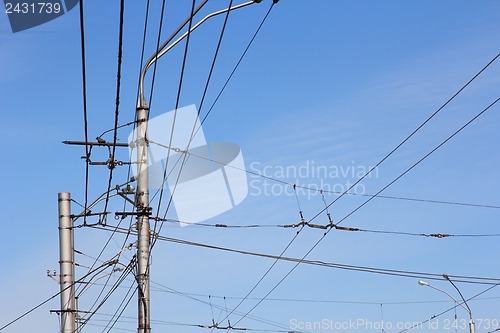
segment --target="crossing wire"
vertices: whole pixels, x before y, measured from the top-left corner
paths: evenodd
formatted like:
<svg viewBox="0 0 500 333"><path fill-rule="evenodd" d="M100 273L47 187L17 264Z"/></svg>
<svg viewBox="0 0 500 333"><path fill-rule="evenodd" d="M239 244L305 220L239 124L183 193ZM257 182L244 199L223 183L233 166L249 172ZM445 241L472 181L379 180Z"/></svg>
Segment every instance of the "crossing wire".
<svg viewBox="0 0 500 333"><path fill-rule="evenodd" d="M247 331L258 332L268 332L285 333L289 333L293 331L287 330L280 330L264 329L254 328L240 327L226 326L224 327L217 324L213 324L209 325L188 323L175 322L160 320L151 320L151 323L157 325L164 325L173 326L190 327L204 329L208 329L214 327L219 330ZM134 321L126 320L121 320L117 323L124 324L129 324L134 323ZM114 327L115 330L129 331L136 332L135 330L125 329L127 328ZM89 326L102 327L108 327L100 324L88 324ZM293 332L299 333L300 331L294 330ZM305 333L307 331L301 331ZM98 320L101 321L106 321L104 320ZM102 332L104 333L105 329Z"/></svg>
<svg viewBox="0 0 500 333"><path fill-rule="evenodd" d="M211 66L199 107L198 114L199 114L203 105L208 88L210 83L224 35L226 28L233 0L230 0L228 8L221 31L215 53L214 54ZM166 163L163 176L162 186L159 192L159 201L157 207L157 213L153 230L156 232L158 219L159 219L160 209L164 190L163 185L169 175L167 175L167 170L170 154L170 149L168 149ZM169 199L164 215L165 218L171 206L174 194L178 184L182 170L185 164L186 157L185 155L179 157L175 163L174 167L183 159L174 187ZM206 2L206 0L196 9L192 11L189 22L189 27L187 31L187 35L186 48L184 58L186 57L192 21L193 17ZM181 75L181 81L179 87L172 127L169 146L171 146L177 111L180 96L182 80L182 74ZM195 132L196 125L195 121L190 139L187 146L188 149L199 128ZM245 54L256 36L265 19L264 20L248 45L244 54ZM154 246L156 241L154 238L151 245L151 250ZM162 225L160 224L157 234L161 231ZM182 73L183 73L185 63L183 61L183 68ZM156 195L156 194L149 200L152 201ZM239 64L233 69L233 73ZM238 62L241 62L243 55ZM170 39L172 39L175 34L174 34ZM194 2L193 4L193 10L194 8Z"/></svg>
<svg viewBox="0 0 500 333"><path fill-rule="evenodd" d="M172 142L174 135L174 131L175 127L178 108L179 106L182 89L184 74L186 65L192 26L193 20L195 13L195 8L196 0L193 0L192 3L187 33L185 46L182 64L178 87L175 106L174 113L170 135L169 142L169 146L172 146ZM168 149L165 164L163 176L163 182L160 191L158 203L157 208L157 218L160 213L160 209L163 197L164 191L164 183L166 180L169 160L170 158L170 149ZM171 194L169 203L169 205L172 199L173 193ZM156 230L157 225L155 224L153 230L157 231ZM151 250L154 246L154 242L150 246Z"/></svg>
<svg viewBox="0 0 500 333"><path fill-rule="evenodd" d="M193 295L182 292L153 281L152 280L152 285L156 286L160 292L161 291L168 292L203 304L210 306L212 306L209 302L199 298L193 296ZM255 316L250 315L248 318L268 325L283 329L287 329L289 327L285 325L271 320L270 320ZM223 311L226 309L218 304L214 304L213 303L213 307ZM235 311L235 314L240 315L244 314L241 312Z"/></svg>
<svg viewBox="0 0 500 333"><path fill-rule="evenodd" d="M313 220L334 204L346 194L350 191L374 170L384 162L395 152L402 146L421 129L463 91L478 77L492 64L500 57L500 53L499 53L491 60L476 74L439 108L420 125L416 129L394 148L372 168L355 182L355 183L342 193L339 197L334 200L324 209L320 211L317 215L313 217Z"/></svg>
<svg viewBox="0 0 500 333"><path fill-rule="evenodd" d="M317 260L309 260L304 257L298 258L288 257L248 251L196 242L160 235L156 237L159 240L179 244L205 248L215 250L246 255L291 262L296 263L295 267L299 264L304 264L347 270L356 271L413 278L446 281L441 274L424 272L410 271L389 269L355 265L342 264ZM500 281L500 278L457 275L453 275L447 274L457 282L473 284L484 284L488 285L495 284ZM101 226L93 225L92 228L104 230L110 226ZM120 228L116 231L120 233L125 233L130 232L124 228ZM262 300L268 299L265 296Z"/></svg>
<svg viewBox="0 0 500 333"><path fill-rule="evenodd" d="M116 149L117 132L120 98L121 76L122 53L123 45L123 38L124 16L124 0L120 0L119 27L118 54L117 76L116 103L115 113L114 134L113 154L109 157L114 161L115 147ZM106 211L109 202L113 170L113 166L110 171L108 182L108 186L106 194L105 205L104 211ZM108 239L95 260L90 269L92 269L100 258L109 244L114 235L114 232L112 232ZM107 218L104 216L104 220Z"/></svg>
<svg viewBox="0 0 500 333"><path fill-rule="evenodd" d="M416 328L422 327L422 325L449 312L455 309L459 306L463 306L466 302L460 302L454 306L436 315L434 315L428 319L420 322L413 325L409 328L404 329L396 333L403 333ZM491 286L479 293L473 296L466 300L469 301L475 299L479 296L491 290L499 285L500 285L500 283L498 283Z"/></svg>
<svg viewBox="0 0 500 333"><path fill-rule="evenodd" d="M46 304L53 299L57 297L64 292L70 288L71 288L77 284L83 282L86 278L92 274L98 274L109 266L113 264L113 262L106 262L101 265L87 273L81 278L77 280L73 283L69 285L62 290L43 301L29 310L20 315L6 324L0 327L0 331L1 331L10 326L21 319L25 317L34 311Z"/></svg>
<svg viewBox="0 0 500 333"><path fill-rule="evenodd" d="M211 162L249 174L258 177L265 179L288 186L291 188L295 187L296 188L321 193L321 192L339 195L344 192L338 191L321 189L316 187L307 186L289 182L260 173L254 171L248 170L232 165L225 165L227 164L208 157L202 156L189 151L183 151L184 154ZM463 202L427 199L398 196L391 196L377 195L376 198L386 199L408 201L439 204L483 208L500 209L500 206L496 205L480 204ZM373 194L347 192L346 195L352 196L373 197ZM160 146L163 146L155 142L150 143Z"/></svg>
<svg viewBox="0 0 500 333"><path fill-rule="evenodd" d="M112 318L106 326L102 332L104 333L107 327L108 328L107 332L109 333L114 327L115 325L122 316L124 311L125 311L135 294L138 290L138 286L136 286L136 287L129 297L128 298L128 295L132 289L134 285L133 283L130 287L128 292L113 315Z"/></svg>
<svg viewBox="0 0 500 333"><path fill-rule="evenodd" d="M146 4L146 9L145 14L142 45L140 65L139 68L139 76L141 72L143 64L147 31L149 16L150 1L148 0ZM92 268L97 263L114 235L114 232L112 232L100 253L93 263ZM118 109L119 98L120 62L121 64L120 55L118 57L119 61L117 79L117 96L116 100ZM121 3L120 14L120 30L119 35L121 40L123 35L123 6ZM115 118L115 127L108 131L114 131L114 142L116 145L116 132L118 128L116 123L117 118ZM110 181L108 184L108 190L106 200L106 206L107 206L109 197L110 187L109 188ZM129 165L127 178L130 178L131 169L131 165ZM123 40L121 43L119 40L119 50L122 48ZM128 241L128 234L124 240L124 244ZM124 212L126 205L127 201L124 201ZM132 123L128 123L126 124L119 127L122 127L128 125ZM106 282L102 291L104 291L107 284ZM131 122L135 125L137 123L135 118L134 122ZM131 208L135 211L135 205ZM101 136L108 132L106 130ZM139 86L137 94L139 96ZM132 224L132 216L131 220L130 224ZM114 156L114 152L112 155ZM110 175L111 178L111 172Z"/></svg>
<svg viewBox="0 0 500 333"><path fill-rule="evenodd" d="M222 87L207 113L202 120L199 127L195 133L195 136L210 114L229 83L242 62L254 41L261 30L269 15L271 10L278 1L279 0L273 0L271 8L266 14L259 26L246 47L232 71L228 78Z"/></svg>
<svg viewBox="0 0 500 333"><path fill-rule="evenodd" d="M445 144L464 129L498 102L500 98L497 99L475 116L441 143L420 159L404 172L397 177L372 197L367 200L352 211L339 221L335 224L337 225L342 222L365 205L380 193L389 187L419 164L437 150ZM284 275L282 279L264 296L262 300L255 304L247 313L251 313L255 308L261 304L263 300L273 292L298 266L319 244L328 234L328 233L335 228L329 228L323 235L306 253L289 271L288 273ZM310 222L320 215L319 213L308 222ZM395 275L399 275L392 273L386 272L384 274ZM404 274L400 276L415 277L413 276ZM244 317L234 324L237 325ZM321 212L323 212L327 209L323 209Z"/></svg>
<svg viewBox="0 0 500 333"><path fill-rule="evenodd" d="M152 58L149 61L155 60L154 63L153 79L150 97L150 109L153 95L152 92L153 92L154 80L156 71L157 61L156 56L166 47L185 26L187 24L192 21L193 16L195 15L207 4L208 0L204 0L192 13L184 23L179 26L164 43L160 47L160 36L158 37L157 44L156 52ZM160 193L160 190L157 190L154 195L150 199L149 205L153 201L156 196ZM148 144L154 142L148 138ZM190 34L190 28L187 33ZM139 92L138 94L138 100L139 98ZM161 199L162 194L160 194ZM149 118L149 113L148 116Z"/></svg>
<svg viewBox="0 0 500 333"><path fill-rule="evenodd" d="M343 304L366 305L378 305L382 304L386 306L389 305L406 305L423 304L444 303L448 303L451 301L444 300L410 301L399 301L385 302L363 301L334 300L330 299L305 299L283 298L266 298L265 301L276 302L281 302L314 303L320 303ZM211 295L192 293L184 293L184 294L193 296L217 298L222 299L222 298L239 300L244 297L229 296ZM476 298L475 301L484 300L500 299L500 297L486 297L482 298ZM174 293L174 292L167 290L156 289L159 291L169 293ZM254 300L259 300L262 298L254 297L250 297L247 299Z"/></svg>
<svg viewBox="0 0 500 333"><path fill-rule="evenodd" d="M194 138L197 133L201 128L201 127L214 107L217 103L223 92L227 86L234 75L239 66L243 60L254 41L259 33L267 18L270 12L268 12L258 27L256 31L253 35L250 41L243 52L228 78L223 86L219 92L215 100L212 104L209 110L202 120L199 127L195 131L194 135L192 135L188 145L188 147L191 143L192 138ZM177 165L181 158L178 158L174 167ZM273 5L279 1L273 0ZM155 142L150 141L151 144ZM261 1L255 1L256 3ZM164 215L166 216L166 212Z"/></svg>
<svg viewBox="0 0 500 333"><path fill-rule="evenodd" d="M112 295L125 280L128 275L133 272L136 263L135 256L125 268L118 279L111 288L105 296L97 306L96 305L99 300L100 296L96 299L92 306L90 307L88 316L84 318L85 322L80 327L81 330L86 324L108 300ZM95 305L97 307L94 309L93 309Z"/></svg>
<svg viewBox="0 0 500 333"><path fill-rule="evenodd" d="M82 84L83 106L84 129L85 151L85 192L84 205L85 211L87 211L88 199L89 175L89 158L88 131L87 103L86 73L85 44L84 14L83 0L79 0L79 12L80 34L80 39L82 75ZM84 216L84 220L86 223L86 216Z"/></svg>
<svg viewBox="0 0 500 333"><path fill-rule="evenodd" d="M218 41L209 72L199 106L198 115L199 115L202 109L215 66L223 39L232 5L234 0L230 0L227 11ZM174 194L178 184L182 170L185 164L187 155L182 155L176 160L175 165L182 159L181 166L178 174L163 217L165 218L171 206ZM160 198L157 207L157 214L155 224L153 230L156 230L160 212L161 202L163 194L163 185L160 191ZM188 151L192 140L196 134L198 129L196 129L196 122L194 122L190 139L186 148ZM245 50L245 54L256 36L265 19L264 20L259 27L259 28ZM165 166L162 184L164 184L168 176L167 173L167 168ZM179 101L177 100L174 116L174 124ZM168 165L170 150L168 148L166 165ZM156 234L159 234L163 225L161 223ZM170 147L173 134L173 126L169 145ZM155 240L152 241L151 250L154 246ZM187 38L189 39L190 27L188 30ZM242 58L240 58L241 63ZM188 41L186 43L187 46ZM179 93L180 95L180 88Z"/></svg>
<svg viewBox="0 0 500 333"><path fill-rule="evenodd" d="M325 230L330 228L334 228L340 231L360 232L401 235L422 237L431 238L437 238L439 239L453 237L500 237L500 234L461 234L439 233L417 233L398 231L378 230L357 228L353 227L341 227L337 226L332 222L326 225L322 225L314 224L304 221L294 224L281 224L283 225L276 224L272 225L268 224L258 225L260 224L246 225L211 224L206 223L190 222L181 221L173 219L164 219L162 222L183 224L197 226L218 228L219 229L231 229L276 228L293 229L304 226L315 229L321 229Z"/></svg>
<svg viewBox="0 0 500 333"><path fill-rule="evenodd" d="M232 325L228 327L224 327L220 326L217 322L213 322L211 325L199 324L187 323L167 321L165 320L151 319L151 323L161 325L182 326L200 328L205 328L203 329L212 328L213 325L217 329L229 329L239 331L250 331L269 332L273 332L290 333L290 330L278 330L251 328L237 328L232 326ZM123 320L117 321L118 323L125 324L135 323L135 321L129 321L136 318L130 317L122 316ZM99 316L110 317L114 315L102 313L98 313ZM108 321L107 319L97 319L93 321L102 322ZM103 325L93 324L96 326L104 327ZM293 331L296 332L302 332L300 331Z"/></svg>
<svg viewBox="0 0 500 333"><path fill-rule="evenodd" d="M174 115L174 119L171 132L169 146L172 147L172 141L176 115L180 96L183 75L187 52L189 43L189 39L194 8L194 3L193 1L190 23L188 30L185 53L181 72L181 76ZM203 103L213 71L227 22L229 15L231 6L233 1L230 0L230 2L215 54L202 98L202 103ZM273 1L273 2L261 23L230 76L226 84L230 79L239 65L269 15L277 1ZM165 212L164 217L165 218L171 205L174 193L179 180L182 169L185 164L186 155L184 155L180 170L176 180L176 182ZM276 259L250 291L248 292L247 297L256 289L277 263L280 259ZM295 235L292 239L286 246L280 255L281 256L285 253L295 240L300 233L301 229ZM166 165L164 171L164 177L163 181L165 181L170 154L170 149L168 149L167 154ZM223 320L227 319L245 300L244 298L231 312L227 314ZM163 187L162 185L158 207L158 213L159 213L163 191ZM196 133L192 134L187 148L188 150L192 139ZM151 245L151 249L155 246L156 238ZM161 230L162 225L160 224L158 235ZM154 230L156 231L156 222ZM195 128L193 128L194 133Z"/></svg>
<svg viewBox="0 0 500 333"><path fill-rule="evenodd" d="M106 211L109 203L109 197L111 189L111 185L113 176L113 172L115 167L115 158L117 138L119 115L120 98L121 78L122 60L123 52L123 41L124 19L124 9L125 5L124 0L121 0L120 3L119 26L119 31L117 71L116 87L115 110L114 124L113 145L111 150L110 163L109 167L110 167L107 190L105 202L104 211Z"/></svg>
<svg viewBox="0 0 500 333"><path fill-rule="evenodd" d="M386 160L412 137L422 128L443 109L473 81L497 59L500 55L499 53L484 67L449 99L429 117L408 136L392 150L380 161L338 197L318 213L310 220L308 222L312 221L319 216L351 190L374 170ZM400 178L436 150L478 117L496 103L496 101L478 115L444 142L397 178L373 197L370 198L336 224L340 223L346 218L350 216L359 209ZM247 314L251 313L254 309L282 283L314 249L326 236L332 229L328 229L324 234L302 258L269 292L265 295L263 299L253 306L247 313ZM244 317L238 320L235 325L239 323Z"/></svg>
<svg viewBox="0 0 500 333"><path fill-rule="evenodd" d="M439 111L438 109L437 113ZM434 116L434 115L433 114L433 116ZM431 116L431 118L432 118L432 117ZM413 135L413 134L412 133L412 135Z"/></svg>
<svg viewBox="0 0 500 333"><path fill-rule="evenodd" d="M454 137L469 125L482 115L497 103L500 99L498 98L490 104L451 135L449 136L437 146L416 162L412 166L406 170L376 193L373 197L371 197L364 202L344 217L338 222L335 224L337 225L341 223L353 214L364 206L379 194L389 187L417 166L423 161L440 148ZM320 215L316 214L311 221Z"/></svg>

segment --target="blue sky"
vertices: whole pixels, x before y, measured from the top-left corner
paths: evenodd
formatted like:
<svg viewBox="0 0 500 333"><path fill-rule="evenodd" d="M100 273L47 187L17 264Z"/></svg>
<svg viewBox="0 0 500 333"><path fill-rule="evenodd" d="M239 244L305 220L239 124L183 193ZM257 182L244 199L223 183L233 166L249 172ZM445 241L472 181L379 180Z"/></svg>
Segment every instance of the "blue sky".
<svg viewBox="0 0 500 333"><path fill-rule="evenodd" d="M499 52L500 4L496 1L281 1L277 4L230 84L202 128L208 141L236 142L241 148L247 169L269 166L268 171L310 165L345 168L373 166L428 117ZM46 270L58 269L57 192L68 191L82 204L84 196L84 149L60 144L64 140L83 140L83 125L78 8L55 20L24 32L12 34L5 14L0 13L0 82L3 119L0 124L4 153L1 168L4 188L1 206L4 212L0 290L4 301L0 326L59 291L57 284L46 276ZM320 300L329 302L264 301L251 314L288 326L293 319L304 322L328 319L340 322L361 319L377 322L422 322L454 305L444 294L418 286L416 279L376 275L301 264L269 297L273 299ZM469 276L500 277L496 259L499 249L498 237L443 239L332 231L307 258L353 265ZM496 105L382 194L387 195L498 206L500 119ZM231 308L251 289L273 261L159 241L153 252L151 281L207 302L209 294L214 305ZM373 200L341 224L357 228L425 233L500 234L497 222L500 210L384 199ZM91 140L113 126L115 104L119 1L85 1L88 94L89 136ZM366 194L378 191L497 98L500 85L500 65L496 62L414 137L377 169L377 175L362 182ZM292 229L218 229L167 225L161 230L164 236L270 254L279 254L296 234ZM265 0L231 14L202 115L206 113L271 3ZM126 2L120 124L132 121L134 116L145 6L143 2ZM288 224L300 222L296 197L288 195L255 195L251 194L239 206L206 222L232 224ZM192 34L180 106L198 105L224 17L217 17ZM211 306L166 291L157 285L152 294L152 318L169 322L210 325L212 318ZM153 117L174 109L183 49L180 45L158 63L151 113ZM57 331L57 316L48 312L60 305L56 299L4 331ZM110 234L106 231L82 228L76 230L76 249L95 258ZM498 320L500 290L495 288L470 303L475 319ZM164 38L189 14L189 2L166 1ZM301 258L323 234L322 230L304 229L284 255ZM250 297L262 297L292 268L292 263L279 262ZM152 1L145 56L149 57L155 50L161 1ZM89 194L90 202L106 190L108 169L97 166L91 168ZM318 193L302 193L297 197L306 220L325 207ZM363 202L364 197L346 196L329 209L336 222ZM127 288L120 288L95 319L108 319L125 295ZM356 179L304 177L297 181L307 184L343 185ZM97 283L80 297L80 309L89 309L100 290ZM196 332L204 329L155 323L153 331ZM123 236L115 236L101 258L111 258L122 248ZM237 326L265 330L284 329L246 318ZM463 294L469 298L487 288L483 285L458 284ZM126 181L126 168L115 171L113 185ZM203 13L223 8L227 2L210 1ZM453 311L440 317L439 329L446 332L445 321L453 320ZM247 312L257 301L250 298L237 310ZM87 256L77 256L76 261L86 267L94 262ZM132 300L124 315L134 318L136 300ZM110 200L110 211L122 210L121 200ZM433 284L456 295L450 284L438 281ZM106 150L95 150L94 160L107 159ZM118 139L125 143L131 128L118 132ZM115 327L134 330L137 324L122 322ZM87 325L83 331L100 333L103 327ZM121 262L126 264L133 254L126 250ZM464 309L457 308L458 319L467 319ZM272 174L292 184L298 179ZM325 213L314 222L328 224ZM125 160L128 152L120 150L118 158ZM481 333L492 331L483 326L476 329ZM73 212L78 214L82 208L74 204ZM84 275L86 268L78 268L76 274ZM216 320L221 310L213 308ZM240 319L232 313L232 324ZM330 203L336 196L325 195ZM167 217L176 218L173 209Z"/></svg>

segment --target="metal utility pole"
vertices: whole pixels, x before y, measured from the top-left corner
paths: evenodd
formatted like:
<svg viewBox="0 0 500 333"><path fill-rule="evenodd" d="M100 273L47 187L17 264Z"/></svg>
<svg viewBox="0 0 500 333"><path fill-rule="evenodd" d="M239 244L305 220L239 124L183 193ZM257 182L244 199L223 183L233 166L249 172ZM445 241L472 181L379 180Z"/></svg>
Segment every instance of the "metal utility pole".
<svg viewBox="0 0 500 333"><path fill-rule="evenodd" d="M453 286L459 293L463 301L463 304L456 299L450 294L449 293L426 282L421 280L417 283L422 286L427 286L431 288L439 291L445 294L452 299L455 303L459 305L466 310L469 314L470 319L469 322L469 332L471 333L475 333L475 323L474 323L471 310L461 292L460 291L453 282L452 282L447 274L443 274L443 277L450 282Z"/></svg>
<svg viewBox="0 0 500 333"><path fill-rule="evenodd" d="M150 240L151 235L149 217L151 213L151 208L149 205L149 179L148 164L149 160L148 151L148 129L149 107L145 99L144 86L144 81L147 71L154 63L182 40L189 34L210 18L234 10L245 7L254 3L258 3L262 0L252 0L242 4L217 11L206 16L193 26L176 40L172 42L176 35L192 20L191 16L187 18L171 36L160 46L158 50L147 62L141 72L139 83L139 94L136 109L136 118L137 122L136 139L134 146L137 150L137 177L136 175L137 187L135 201L137 213L137 229L138 233L137 252L137 273L136 278L138 285L138 333L151 333L150 320L150 271L149 267L150 263ZM209 0L204 0L192 13L193 17Z"/></svg>
<svg viewBox="0 0 500 333"><path fill-rule="evenodd" d="M137 122L138 120L136 145L137 151L137 188L135 202L138 215L137 220L138 237L137 250L137 275L136 277L138 285L138 333L150 333L150 284L149 280L150 236L150 228L149 215L150 211L149 202L149 187L148 158L147 123L149 110L147 106L139 105L137 107Z"/></svg>
<svg viewBox="0 0 500 333"><path fill-rule="evenodd" d="M61 333L73 333L77 332L76 321L75 285L74 244L74 237L73 220L71 216L70 193L66 192L62 192L58 194L59 222L60 262L60 293L61 307Z"/></svg>

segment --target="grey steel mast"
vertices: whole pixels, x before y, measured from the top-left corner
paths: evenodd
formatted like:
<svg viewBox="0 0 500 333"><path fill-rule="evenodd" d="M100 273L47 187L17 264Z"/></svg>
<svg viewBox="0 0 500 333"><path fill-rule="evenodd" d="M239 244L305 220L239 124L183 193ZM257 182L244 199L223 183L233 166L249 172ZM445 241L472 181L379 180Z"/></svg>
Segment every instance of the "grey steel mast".
<svg viewBox="0 0 500 333"><path fill-rule="evenodd" d="M76 319L75 284L74 246L74 237L73 220L71 216L70 193L66 192L60 192L58 196L59 226L60 258L60 288L61 294L60 298L61 302L61 333L73 333L77 332Z"/></svg>
<svg viewBox="0 0 500 333"><path fill-rule="evenodd" d="M149 217L152 208L149 205L148 140L147 134L148 130L149 108L145 98L144 87L144 80L148 69L160 58L176 45L189 34L210 18L237 9L245 7L254 3L260 2L262 0L253 0L232 7L217 11L206 16L194 25L186 32L173 42L169 44L175 37L192 18L188 17L170 37L161 45L157 51L147 62L141 72L139 83L139 94L136 109L137 129L135 146L137 150L137 188L135 202L137 213L138 243L137 244L137 273L136 278L138 285L138 333L151 333L150 320L150 272L149 268L150 260L150 247L151 235ZM204 0L193 12L194 16L206 4L208 0Z"/></svg>

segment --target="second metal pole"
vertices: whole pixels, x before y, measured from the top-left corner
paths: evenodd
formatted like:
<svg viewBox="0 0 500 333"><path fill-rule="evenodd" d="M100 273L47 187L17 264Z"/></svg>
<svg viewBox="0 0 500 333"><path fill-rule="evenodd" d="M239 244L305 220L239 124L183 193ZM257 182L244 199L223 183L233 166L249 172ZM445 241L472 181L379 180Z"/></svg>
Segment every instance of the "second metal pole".
<svg viewBox="0 0 500 333"><path fill-rule="evenodd" d="M148 150L147 129L147 123L149 110L145 107L137 107L137 118L138 122L136 148L137 146L137 188L135 202L138 214L137 223L138 234L137 251L137 272L138 294L138 333L148 333L151 331L150 324L150 283L149 279L150 245L149 200Z"/></svg>
<svg viewBox="0 0 500 333"><path fill-rule="evenodd" d="M61 333L76 333L75 291L74 254L74 245L73 220L71 216L70 201L70 193L66 192L58 193L59 221L60 260L60 288L61 294L60 298L61 302Z"/></svg>

